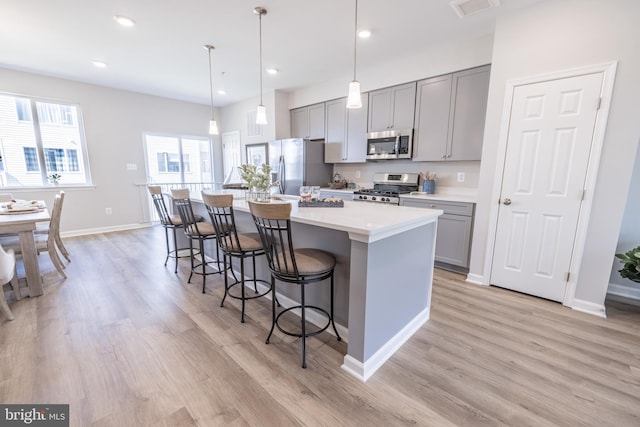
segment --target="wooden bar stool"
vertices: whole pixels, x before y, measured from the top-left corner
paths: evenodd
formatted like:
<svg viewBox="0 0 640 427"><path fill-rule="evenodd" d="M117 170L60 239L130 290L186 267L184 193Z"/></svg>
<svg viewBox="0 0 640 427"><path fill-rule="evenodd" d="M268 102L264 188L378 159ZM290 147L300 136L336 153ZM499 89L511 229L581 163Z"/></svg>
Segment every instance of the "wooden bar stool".
<svg viewBox="0 0 640 427"><path fill-rule="evenodd" d="M245 301L267 295L271 290L271 283L256 278L256 256L265 255L259 233L238 233L236 226L233 208L233 194L227 194L214 195L202 193L202 197L216 231L218 244L224 255L224 266L234 272L231 267L233 258L240 259L240 279L233 276L236 282L228 284L228 274L225 274L225 293L220 305L222 307L227 296L241 300L242 304L241 315L241 323L245 322ZM252 279L255 295L245 295L245 258L251 258L253 275ZM264 284L269 288L259 293L257 287L258 281ZM240 288L240 294L232 294L232 290L237 284ZM229 258L229 266L227 266L227 258Z"/></svg>
<svg viewBox="0 0 640 427"><path fill-rule="evenodd" d="M275 327L288 336L301 337L302 345L302 368L306 368L306 338L319 334L332 326L338 341L342 340L334 324L334 271L336 260L334 255L323 250L311 248L294 248L292 240L290 217L291 203L260 203L249 201L249 208L261 238L271 273L272 289L272 325L265 344L268 344ZM275 279L288 283L300 285L300 304L283 310L276 314L276 296ZM306 304L305 299L305 289L308 285L321 282L330 278L330 307L329 311L320 307ZM300 331L289 331L282 328L278 321L283 314L299 309L301 313ZM307 332L306 319L306 312L310 309L327 317L327 324L312 332Z"/></svg>

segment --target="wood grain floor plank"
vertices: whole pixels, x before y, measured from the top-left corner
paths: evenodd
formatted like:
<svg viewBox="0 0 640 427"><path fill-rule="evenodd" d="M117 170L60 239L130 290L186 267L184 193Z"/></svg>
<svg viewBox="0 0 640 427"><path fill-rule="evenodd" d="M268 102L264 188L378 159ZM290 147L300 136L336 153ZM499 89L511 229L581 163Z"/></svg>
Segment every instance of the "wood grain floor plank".
<svg viewBox="0 0 640 427"><path fill-rule="evenodd" d="M611 426L640 426L640 307L615 300L607 300L607 320L576 312L559 304L502 289L468 284L461 275L439 270L435 272L431 319L365 384L339 369L348 346L326 333L308 340L308 369L300 368L300 340L276 332L269 346L264 343L271 321L271 301L262 298L247 303L247 323L240 323L240 301L227 300L222 308L223 275L208 276L206 294L202 294L200 276L188 284L189 262L181 259L177 275L171 265L164 267L164 235L160 226L132 231L91 235L64 240L74 259L66 268L69 278L63 281L44 261L45 295L16 301L7 292L16 321L0 323L0 401L7 403L70 403L72 426L363 426Z"/></svg>

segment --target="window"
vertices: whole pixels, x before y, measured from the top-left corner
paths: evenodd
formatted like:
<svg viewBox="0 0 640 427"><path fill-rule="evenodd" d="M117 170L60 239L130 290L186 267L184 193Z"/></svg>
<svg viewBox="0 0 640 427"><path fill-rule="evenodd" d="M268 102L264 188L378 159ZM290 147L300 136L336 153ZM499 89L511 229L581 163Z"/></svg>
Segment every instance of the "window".
<svg viewBox="0 0 640 427"><path fill-rule="evenodd" d="M52 185L48 182L47 176L54 172L62 175L61 183L67 185L91 183L80 107L70 103L39 99L0 93L0 138L2 154L2 167L0 167L0 187L40 187Z"/></svg>
<svg viewBox="0 0 640 427"><path fill-rule="evenodd" d="M36 148L32 147L23 147L24 157L27 172L36 172L40 170L39 167L37 155Z"/></svg>
<svg viewBox="0 0 640 427"><path fill-rule="evenodd" d="M210 187L213 183L213 171L211 167L211 144L209 138L198 138L182 136L169 136L144 134L145 143L147 170L149 182L156 183L176 184L197 183Z"/></svg>

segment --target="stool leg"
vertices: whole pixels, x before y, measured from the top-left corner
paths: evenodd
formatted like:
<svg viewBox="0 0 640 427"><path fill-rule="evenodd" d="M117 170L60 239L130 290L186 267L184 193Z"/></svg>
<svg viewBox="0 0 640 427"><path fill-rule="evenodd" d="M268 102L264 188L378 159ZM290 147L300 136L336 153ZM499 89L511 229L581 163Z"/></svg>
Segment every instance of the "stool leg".
<svg viewBox="0 0 640 427"><path fill-rule="evenodd" d="M200 253L202 265L202 272L203 282L202 291L203 295L205 293L206 277L206 264L204 248L204 243L203 239L198 239L199 243Z"/></svg>
<svg viewBox="0 0 640 427"><path fill-rule="evenodd" d="M223 307L224 305L225 300L227 296L229 287L228 284L228 276L226 273L224 277L224 282L225 290L223 298L221 302L220 307ZM224 264L225 269L226 269L227 263L227 257L226 252L223 256ZM229 262L231 262L230 256L229 258Z"/></svg>
<svg viewBox="0 0 640 427"><path fill-rule="evenodd" d="M194 268L194 259L193 244L193 240L190 236L189 238L189 244L190 256L191 270L187 283L190 283L193 274Z"/></svg>
<svg viewBox="0 0 640 427"><path fill-rule="evenodd" d="M306 368L306 327L305 306L305 294L304 290L305 288L305 284L301 284L301 322L302 356L302 368Z"/></svg>
<svg viewBox="0 0 640 427"><path fill-rule="evenodd" d="M265 342L267 344L269 344L270 340L270 338L274 330L276 318L276 301L275 280L273 273L271 276L271 280L272 302L272 323L270 331L267 338Z"/></svg>
<svg viewBox="0 0 640 427"><path fill-rule="evenodd" d="M258 293L257 288L256 268L256 256L255 252L256 251L252 252L252 261L253 275L254 289L256 294Z"/></svg>
<svg viewBox="0 0 640 427"><path fill-rule="evenodd" d="M330 298L331 298L330 305L330 310L331 322L338 341L341 341L341 338L336 328L334 320L334 275L332 271L331 278L331 282L330 289L331 293Z"/></svg>
<svg viewBox="0 0 640 427"><path fill-rule="evenodd" d="M245 296L245 283L244 260L244 256L240 257L241 275L240 283L241 287L241 302L242 306L241 319L241 323L245 323L245 301L246 303Z"/></svg>
<svg viewBox="0 0 640 427"><path fill-rule="evenodd" d="M176 228L174 227L172 228L173 234L173 238L175 261L175 268L174 273L177 273L178 269L178 252L177 241Z"/></svg>
<svg viewBox="0 0 640 427"><path fill-rule="evenodd" d="M163 226L165 233L166 252L166 256L164 264L164 266L166 266L169 258L170 252L169 241L168 228L164 226Z"/></svg>

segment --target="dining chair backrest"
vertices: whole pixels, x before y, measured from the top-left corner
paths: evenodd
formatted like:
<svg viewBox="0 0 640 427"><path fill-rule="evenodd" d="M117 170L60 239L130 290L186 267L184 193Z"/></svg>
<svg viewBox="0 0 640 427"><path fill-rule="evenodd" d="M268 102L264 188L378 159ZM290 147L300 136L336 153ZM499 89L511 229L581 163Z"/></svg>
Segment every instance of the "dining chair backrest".
<svg viewBox="0 0 640 427"><path fill-rule="evenodd" d="M213 195L202 192L203 201L216 231L216 235L219 246L224 251L231 253L241 253L242 251L240 240L238 236L233 209L233 194L221 194Z"/></svg>
<svg viewBox="0 0 640 427"><path fill-rule="evenodd" d="M15 199L14 198L12 194L13 193L0 193L0 202L10 202Z"/></svg>
<svg viewBox="0 0 640 427"><path fill-rule="evenodd" d="M284 277L296 278L300 276L296 262L292 240L290 219L291 207L291 203L263 203L248 201L249 207L262 242L270 269L275 276Z"/></svg>
<svg viewBox="0 0 640 427"><path fill-rule="evenodd" d="M56 194L51 212L51 216L48 235L47 240L47 244L51 247L55 247L55 237L58 232L59 234L60 222L64 194L65 192L61 192L61 194Z"/></svg>
<svg viewBox="0 0 640 427"><path fill-rule="evenodd" d="M160 221L163 225L179 225L172 218L172 216L166 205L164 196L162 192L162 186L153 186L149 185L148 189L152 198L154 205L159 217Z"/></svg>
<svg viewBox="0 0 640 427"><path fill-rule="evenodd" d="M19 290L17 281L15 278L15 256L12 249L5 250L1 245L0 248L0 290L2 290L2 285L8 283L12 284L17 299L20 298ZM4 290L0 296L0 309L5 315L8 320L14 320L14 316L5 300Z"/></svg>

